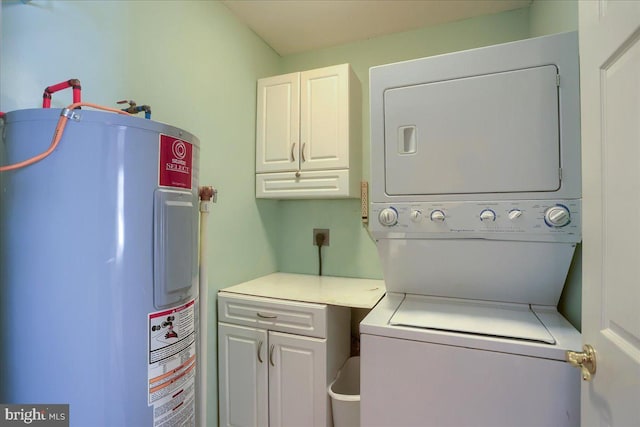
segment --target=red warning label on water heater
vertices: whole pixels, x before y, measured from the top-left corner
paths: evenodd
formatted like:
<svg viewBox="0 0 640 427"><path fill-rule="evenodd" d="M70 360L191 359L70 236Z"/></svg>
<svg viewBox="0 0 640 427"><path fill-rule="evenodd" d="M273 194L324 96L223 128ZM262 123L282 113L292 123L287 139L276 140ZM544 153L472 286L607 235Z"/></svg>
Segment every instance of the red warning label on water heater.
<svg viewBox="0 0 640 427"><path fill-rule="evenodd" d="M192 189L192 143L166 135L160 134L159 177L159 185L164 186Z"/></svg>

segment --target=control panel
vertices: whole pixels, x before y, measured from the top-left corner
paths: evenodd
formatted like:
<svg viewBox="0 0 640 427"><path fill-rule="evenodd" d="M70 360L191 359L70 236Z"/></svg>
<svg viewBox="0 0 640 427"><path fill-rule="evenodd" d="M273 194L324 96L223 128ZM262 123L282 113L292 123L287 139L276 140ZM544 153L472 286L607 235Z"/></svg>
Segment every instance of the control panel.
<svg viewBox="0 0 640 427"><path fill-rule="evenodd" d="M370 228L375 237L428 238L478 238L508 240L523 240L565 242L581 242L581 200L532 200L481 202L435 202L413 203L372 203L371 210L372 219Z"/></svg>

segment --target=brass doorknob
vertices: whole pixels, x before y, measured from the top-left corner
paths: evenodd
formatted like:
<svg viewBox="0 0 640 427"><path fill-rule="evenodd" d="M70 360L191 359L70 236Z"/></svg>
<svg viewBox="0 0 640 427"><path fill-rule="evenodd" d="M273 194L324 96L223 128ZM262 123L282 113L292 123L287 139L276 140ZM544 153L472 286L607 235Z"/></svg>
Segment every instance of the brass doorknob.
<svg viewBox="0 0 640 427"><path fill-rule="evenodd" d="M566 351L566 361L572 365L572 366L580 368L582 373L582 377L584 381L590 381L596 372L596 353L593 347L586 343L583 347L583 352Z"/></svg>

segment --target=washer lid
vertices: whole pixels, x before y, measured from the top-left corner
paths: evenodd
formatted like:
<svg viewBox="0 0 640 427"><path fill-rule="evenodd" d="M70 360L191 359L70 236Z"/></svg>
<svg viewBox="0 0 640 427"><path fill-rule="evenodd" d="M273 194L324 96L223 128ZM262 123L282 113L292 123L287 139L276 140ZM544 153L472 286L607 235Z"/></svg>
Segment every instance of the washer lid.
<svg viewBox="0 0 640 427"><path fill-rule="evenodd" d="M557 343L554 338L528 305L454 299L412 295L408 294L388 323L391 325L458 332L489 336L511 338L550 344Z"/></svg>

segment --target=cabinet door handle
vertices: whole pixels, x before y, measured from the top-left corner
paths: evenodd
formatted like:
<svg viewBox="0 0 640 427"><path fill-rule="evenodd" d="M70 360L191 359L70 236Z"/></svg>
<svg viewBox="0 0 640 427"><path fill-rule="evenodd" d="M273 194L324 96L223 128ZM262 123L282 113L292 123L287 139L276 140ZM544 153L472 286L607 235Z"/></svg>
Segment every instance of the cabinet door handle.
<svg viewBox="0 0 640 427"><path fill-rule="evenodd" d="M306 142L302 144L301 155L303 163L304 162L306 162L305 153Z"/></svg>
<svg viewBox="0 0 640 427"><path fill-rule="evenodd" d="M296 161L295 154L295 148L297 144L297 143L294 142L291 147L291 161L294 162Z"/></svg>
<svg viewBox="0 0 640 427"><path fill-rule="evenodd" d="M259 312L256 312L257 316L264 319L277 319L277 315L271 315L263 314Z"/></svg>
<svg viewBox="0 0 640 427"><path fill-rule="evenodd" d="M257 357L260 363L263 363L263 359L261 357L261 351L263 343L262 339L261 341L259 341L257 352Z"/></svg>
<svg viewBox="0 0 640 427"><path fill-rule="evenodd" d="M275 346L273 343L270 347L269 358L269 359L271 366L275 366L273 359L273 354Z"/></svg>

